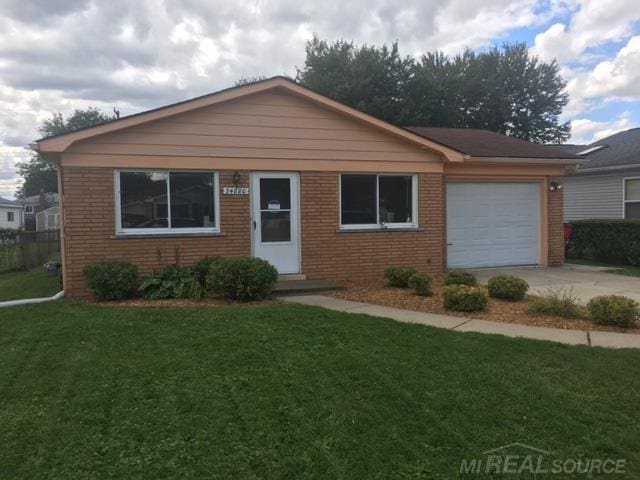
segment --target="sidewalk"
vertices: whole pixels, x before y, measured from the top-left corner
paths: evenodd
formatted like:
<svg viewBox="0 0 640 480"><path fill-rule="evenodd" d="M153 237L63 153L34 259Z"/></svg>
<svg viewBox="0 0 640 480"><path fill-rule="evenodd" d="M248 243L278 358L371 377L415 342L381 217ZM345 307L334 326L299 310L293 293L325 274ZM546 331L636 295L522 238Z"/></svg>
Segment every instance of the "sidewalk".
<svg viewBox="0 0 640 480"><path fill-rule="evenodd" d="M406 323L414 323L463 332L474 332L550 341L566 344L593 346L611 348L640 348L640 335L611 332L568 330L480 320L444 315L427 313L381 306L360 302L350 301L319 295L280 296L281 301L321 307L333 310L350 313L358 313L387 318Z"/></svg>

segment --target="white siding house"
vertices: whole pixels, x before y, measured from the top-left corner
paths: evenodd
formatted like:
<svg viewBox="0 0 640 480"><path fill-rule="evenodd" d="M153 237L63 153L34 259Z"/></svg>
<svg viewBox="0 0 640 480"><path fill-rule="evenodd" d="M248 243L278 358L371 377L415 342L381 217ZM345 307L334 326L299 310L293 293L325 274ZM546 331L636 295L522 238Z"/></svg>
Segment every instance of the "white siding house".
<svg viewBox="0 0 640 480"><path fill-rule="evenodd" d="M18 203L14 201L6 199L0 197L0 228L21 229L24 224L24 217L23 213L24 207Z"/></svg>

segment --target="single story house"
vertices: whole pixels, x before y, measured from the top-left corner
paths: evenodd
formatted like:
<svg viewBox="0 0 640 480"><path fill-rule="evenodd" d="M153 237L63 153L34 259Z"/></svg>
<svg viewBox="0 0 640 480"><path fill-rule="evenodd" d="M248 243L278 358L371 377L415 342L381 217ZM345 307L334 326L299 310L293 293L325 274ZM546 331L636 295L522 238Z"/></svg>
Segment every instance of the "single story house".
<svg viewBox="0 0 640 480"><path fill-rule="evenodd" d="M562 148L569 152L584 157L585 161L566 177L564 190L565 202L565 218L567 222L584 219L609 219L640 218L640 128L633 128L602 139L588 145L574 145Z"/></svg>
<svg viewBox="0 0 640 480"><path fill-rule="evenodd" d="M11 229L22 229L24 224L23 207L19 202L0 197L0 229L6 228Z"/></svg>
<svg viewBox="0 0 640 480"><path fill-rule="evenodd" d="M44 158L58 167L61 198L64 289L70 297L88 297L82 271L87 264L104 259L123 259L133 261L144 275L173 262L192 263L207 255L253 255L270 261L284 275L343 280L381 277L386 266L407 264L436 275L447 269L512 265L559 265L563 264L562 185L566 167L580 161L566 152L485 131L423 128L400 128L321 95L283 77L274 77L39 141L35 147Z"/></svg>

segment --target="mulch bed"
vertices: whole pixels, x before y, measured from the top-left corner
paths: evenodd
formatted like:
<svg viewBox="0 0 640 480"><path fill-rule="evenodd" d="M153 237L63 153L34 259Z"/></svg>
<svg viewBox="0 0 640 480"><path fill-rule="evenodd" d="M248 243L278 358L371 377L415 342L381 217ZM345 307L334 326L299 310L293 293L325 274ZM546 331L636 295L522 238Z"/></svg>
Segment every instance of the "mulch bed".
<svg viewBox="0 0 640 480"><path fill-rule="evenodd" d="M98 306L119 307L133 307L156 308L185 308L208 307L233 306L252 306L280 303L275 300L266 300L246 302L236 302L220 298L205 298L201 300L174 299L149 300L141 298L135 298L123 301L101 302L87 302Z"/></svg>
<svg viewBox="0 0 640 480"><path fill-rule="evenodd" d="M563 329L590 331L607 331L640 334L640 328L624 329L610 326L600 325L584 319L566 319L561 317L533 315L527 312L528 300L512 302L489 298L487 310L482 312L455 312L444 309L442 294L442 281L437 279L434 283L434 295L429 297L419 297L410 289L405 289L389 287L383 281L369 282L347 282L344 290L330 293L333 297L347 300L364 302L403 309L493 321Z"/></svg>

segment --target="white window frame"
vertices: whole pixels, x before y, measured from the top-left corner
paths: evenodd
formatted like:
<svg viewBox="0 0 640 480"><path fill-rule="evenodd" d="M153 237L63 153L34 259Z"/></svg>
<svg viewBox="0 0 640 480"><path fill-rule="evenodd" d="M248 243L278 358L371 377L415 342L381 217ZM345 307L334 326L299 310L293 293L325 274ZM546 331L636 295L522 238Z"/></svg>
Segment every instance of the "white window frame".
<svg viewBox="0 0 640 480"><path fill-rule="evenodd" d="M26 205L25 208L25 213L29 214L33 214L34 212L34 207L31 205Z"/></svg>
<svg viewBox="0 0 640 480"><path fill-rule="evenodd" d="M133 236L138 235L173 235L201 233L220 233L220 206L219 183L219 172L211 170L194 170L172 169L116 169L114 173L116 228L117 235L129 235ZM122 228L120 173L137 173L167 173L167 179L166 183L167 189L167 212L169 226L171 214L170 205L171 201L170 196L170 173L205 173L214 175L214 204L215 226L211 227L179 228Z"/></svg>
<svg viewBox="0 0 640 480"><path fill-rule="evenodd" d="M636 176L634 177L627 177L623 178L622 185L622 193L623 197L622 208L622 218L626 220L626 204L629 203L640 203L640 201L636 200L631 200L627 201L626 196L626 184L628 180L639 180L640 182L640 177Z"/></svg>
<svg viewBox="0 0 640 480"><path fill-rule="evenodd" d="M344 172L339 175L338 182L338 188L339 220L340 230L372 230L395 229L414 229L418 228L418 175L414 173L388 173L384 172L380 173L366 172ZM351 175L376 176L376 223L368 224L342 224L342 175ZM403 177L410 176L412 180L412 222L394 222L392 223L380 222L379 180L380 176L386 177L399 176Z"/></svg>
<svg viewBox="0 0 640 480"><path fill-rule="evenodd" d="M7 221L8 223L12 223L15 222L15 212L13 211L7 211Z"/></svg>

